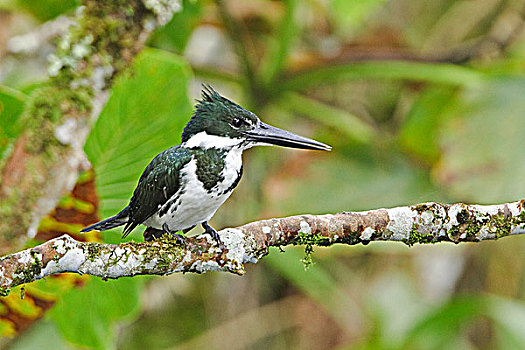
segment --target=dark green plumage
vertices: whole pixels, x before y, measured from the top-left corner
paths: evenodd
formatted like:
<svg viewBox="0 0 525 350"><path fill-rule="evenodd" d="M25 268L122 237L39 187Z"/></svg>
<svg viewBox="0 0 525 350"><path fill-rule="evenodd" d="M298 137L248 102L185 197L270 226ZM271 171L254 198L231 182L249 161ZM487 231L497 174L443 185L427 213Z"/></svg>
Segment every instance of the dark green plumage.
<svg viewBox="0 0 525 350"><path fill-rule="evenodd" d="M154 158L146 168L140 178L129 205L129 219L123 231L124 237L128 235L135 227L143 222L158 210L160 206L167 202L169 198L175 194L179 188L180 184L180 169L191 160L191 155L190 150L176 146L162 152Z"/></svg>
<svg viewBox="0 0 525 350"><path fill-rule="evenodd" d="M202 99L197 101L195 112L183 131L182 142L188 141L191 137L203 131L211 135L225 136L231 138L240 138L244 137L243 132L253 127L258 122L258 117L253 113L224 97L220 95L209 86L206 86L202 92ZM234 119L240 123L237 127L232 128Z"/></svg>
<svg viewBox="0 0 525 350"><path fill-rule="evenodd" d="M209 191L219 183L223 181L224 177L222 171L225 165L225 157L227 152L225 150L212 148L208 149L192 149L191 152L195 157L197 164L196 174L199 181L202 182L204 188Z"/></svg>

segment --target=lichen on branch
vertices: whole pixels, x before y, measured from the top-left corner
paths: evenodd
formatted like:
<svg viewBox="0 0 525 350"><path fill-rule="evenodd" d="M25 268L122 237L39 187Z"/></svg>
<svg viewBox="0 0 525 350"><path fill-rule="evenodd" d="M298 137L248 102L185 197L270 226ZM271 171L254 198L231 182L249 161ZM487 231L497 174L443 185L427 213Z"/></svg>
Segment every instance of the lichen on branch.
<svg viewBox="0 0 525 350"><path fill-rule="evenodd" d="M402 242L408 245L444 242L476 242L525 233L525 200L516 202L493 205L469 205L461 203L450 205L431 202L396 208L322 215L304 215L257 221L235 228L222 229L219 233L224 244L219 247L209 235L188 238L186 248L167 236L154 242L130 242L117 245L80 242L66 235L51 240L36 247L0 258L0 292L5 295L15 286L35 281L49 275L66 272L94 275L107 279L139 275L164 275L179 272L192 272L225 271L243 275L245 263L255 263L269 252L270 246L305 245L309 250L314 246L330 246L336 243L351 245L368 243L372 241L391 241Z"/></svg>

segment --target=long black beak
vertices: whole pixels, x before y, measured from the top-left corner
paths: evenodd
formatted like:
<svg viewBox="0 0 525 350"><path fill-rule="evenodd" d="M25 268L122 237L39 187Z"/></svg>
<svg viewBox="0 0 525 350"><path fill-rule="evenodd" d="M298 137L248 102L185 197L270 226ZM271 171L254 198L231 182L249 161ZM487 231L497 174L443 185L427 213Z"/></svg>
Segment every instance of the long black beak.
<svg viewBox="0 0 525 350"><path fill-rule="evenodd" d="M259 121L256 127L252 130L244 132L248 139L250 141L275 145L286 147L302 149L319 150L323 150L330 151L332 147L312 139L297 135L291 132L277 128Z"/></svg>

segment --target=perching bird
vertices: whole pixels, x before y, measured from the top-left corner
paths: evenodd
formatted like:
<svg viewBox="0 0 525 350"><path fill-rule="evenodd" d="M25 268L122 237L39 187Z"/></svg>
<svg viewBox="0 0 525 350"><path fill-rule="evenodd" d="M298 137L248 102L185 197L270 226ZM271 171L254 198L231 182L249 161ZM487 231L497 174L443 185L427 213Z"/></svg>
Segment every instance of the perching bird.
<svg viewBox="0 0 525 350"><path fill-rule="evenodd" d="M231 194L239 182L242 174L242 152L254 146L265 145L277 145L294 148L318 150L331 150L330 146L263 123L256 115L217 93L211 86L205 85L202 94L202 99L197 101L195 112L184 129L181 144L170 148L160 153L151 161L142 174L128 206L114 216L86 228L80 232L87 232L93 230L103 231L124 225L123 238L141 223L147 227L143 234L146 241L161 237L165 233L175 236L180 243L185 244L183 236L175 233L181 231L185 233L199 224L220 244L220 238L216 230L207 223L218 209Z"/></svg>

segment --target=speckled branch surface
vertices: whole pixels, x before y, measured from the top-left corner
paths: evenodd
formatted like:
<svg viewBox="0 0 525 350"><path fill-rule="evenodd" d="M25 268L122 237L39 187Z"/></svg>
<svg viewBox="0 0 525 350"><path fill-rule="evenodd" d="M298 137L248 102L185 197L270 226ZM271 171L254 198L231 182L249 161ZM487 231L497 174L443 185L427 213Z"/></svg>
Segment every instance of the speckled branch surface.
<svg viewBox="0 0 525 350"><path fill-rule="evenodd" d="M225 246L220 247L207 235L188 238L186 249L168 238L146 243L130 242L117 245L79 242L66 235L57 238L30 249L0 258L0 291L5 295L12 288L18 285L35 281L49 275L66 272L94 275L104 278L116 278L139 275L164 275L179 272L189 272L226 271L243 275L245 263L255 263L269 252L269 247L289 245L328 246L337 243L352 245L374 241L393 241L402 242L410 246L416 243L459 242L477 242L483 240L494 240L508 235L525 234L525 199L517 202L484 206L480 205L425 203L410 206L367 211L320 215L304 215L258 221L235 228L222 229L219 233Z"/></svg>

